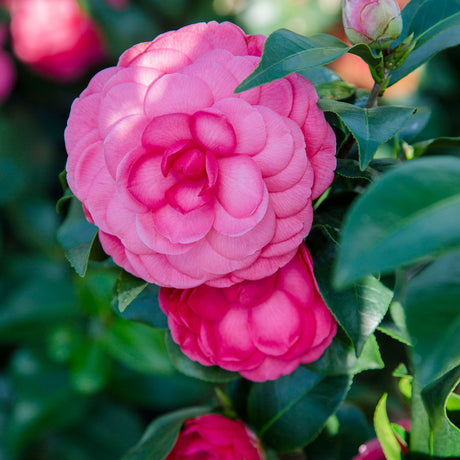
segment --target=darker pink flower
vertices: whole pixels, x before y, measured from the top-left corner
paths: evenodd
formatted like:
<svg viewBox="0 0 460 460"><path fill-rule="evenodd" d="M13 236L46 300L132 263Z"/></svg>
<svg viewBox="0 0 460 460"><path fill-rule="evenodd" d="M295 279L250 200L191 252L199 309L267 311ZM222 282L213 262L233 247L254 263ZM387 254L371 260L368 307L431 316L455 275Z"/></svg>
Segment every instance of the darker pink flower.
<svg viewBox="0 0 460 460"><path fill-rule="evenodd" d="M248 36L235 24L210 22L191 25L159 36L152 42L138 44L125 52L116 66L98 73L73 105L65 134L68 157L67 168L69 185L77 198L83 202L87 215L100 229L99 236L103 247L116 263L134 275L162 286L188 288L205 283L222 288L247 279L259 279L272 274L291 259L310 228L312 219L312 202L331 182L335 165L335 136L316 105L317 96L312 83L296 75L236 95L233 90L258 65L264 41L262 36Z"/></svg>
<svg viewBox="0 0 460 460"><path fill-rule="evenodd" d="M54 79L65 82L74 80L82 75L88 67L100 61L103 56L101 40L95 26L91 20L82 10L77 0L11 0L10 6L11 20L11 31L14 51L18 58L28 64L38 72Z"/></svg>
<svg viewBox="0 0 460 460"><path fill-rule="evenodd" d="M188 357L206 366L217 365L227 370L239 372L243 377L255 381L271 380L290 373L300 365L318 359L332 340L336 332L336 322L321 297L313 273L311 256L302 244L296 256L275 274L259 281L247 281L222 289L210 287L205 285L186 290L162 288L159 295L160 306L168 317L168 323L173 339Z"/></svg>
<svg viewBox="0 0 460 460"><path fill-rule="evenodd" d="M386 458L382 448L378 439L374 438L359 447L359 454L351 460L385 460ZM411 430L410 429L410 420L403 420L396 423L407 431ZM407 455L407 446L397 439L400 445L401 445L402 453Z"/></svg>
<svg viewBox="0 0 460 460"><path fill-rule="evenodd" d="M262 460L264 457L258 440L254 434L239 420L232 420L222 416L213 414L210 414L186 421L172 450L164 460L190 460L194 459L237 460Z"/></svg>

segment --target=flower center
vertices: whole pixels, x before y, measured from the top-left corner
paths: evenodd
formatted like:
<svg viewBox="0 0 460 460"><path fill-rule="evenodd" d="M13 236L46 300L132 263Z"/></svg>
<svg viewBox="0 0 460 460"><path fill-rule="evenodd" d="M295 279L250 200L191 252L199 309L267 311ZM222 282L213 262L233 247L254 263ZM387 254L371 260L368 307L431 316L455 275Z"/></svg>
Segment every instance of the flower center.
<svg viewBox="0 0 460 460"><path fill-rule="evenodd" d="M206 176L206 156L203 152L196 148L192 142L188 141L181 141L165 151L162 160L162 172L165 178L172 169L182 181L196 182L202 179Z"/></svg>

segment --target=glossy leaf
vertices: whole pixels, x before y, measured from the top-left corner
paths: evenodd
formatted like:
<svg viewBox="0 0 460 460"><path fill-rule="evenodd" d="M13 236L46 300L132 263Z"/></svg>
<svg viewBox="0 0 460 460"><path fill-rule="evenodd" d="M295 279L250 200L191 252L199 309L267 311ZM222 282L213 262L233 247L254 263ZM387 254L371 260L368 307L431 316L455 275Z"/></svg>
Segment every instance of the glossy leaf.
<svg viewBox="0 0 460 460"><path fill-rule="evenodd" d="M337 247L331 239L321 230L315 230L309 237L307 244L311 251L314 263L314 272L322 296L329 308L352 341L358 357L361 352L367 339L374 331L385 315L392 299L393 293L373 276L367 276L359 282L344 290L335 289L332 282L332 273Z"/></svg>
<svg viewBox="0 0 460 460"><path fill-rule="evenodd" d="M424 387L437 379L455 367L460 365L460 311L459 307L460 289L460 251L456 251L437 260L409 283L406 294L405 307L408 331L414 340L414 360L418 382Z"/></svg>
<svg viewBox="0 0 460 460"><path fill-rule="evenodd" d="M388 106L369 108L363 108L339 101L321 99L318 103L320 109L327 112L333 112L339 116L351 132L358 145L359 155L359 161L361 170L365 169L373 157L378 147L390 139L398 133L416 110L414 108L406 107Z"/></svg>
<svg viewBox="0 0 460 460"><path fill-rule="evenodd" d="M427 153L432 153L432 151L436 151L442 149L457 149L460 153L460 137L439 137L441 138L432 139L424 141L418 142L413 145L414 151L414 156L417 157Z"/></svg>
<svg viewBox="0 0 460 460"><path fill-rule="evenodd" d="M178 436L180 430L184 422L189 419L195 418L210 412L212 410L207 407L193 407L170 413L160 417L153 421L147 428L139 443L128 452L123 458L123 460L163 460L173 448Z"/></svg>
<svg viewBox="0 0 460 460"><path fill-rule="evenodd" d="M323 375L333 376L344 375L354 375L366 370L375 369L380 369L384 368L384 364L380 355L379 347L373 334L366 342L358 359L352 346L347 344L345 340L336 337L320 358L313 363L306 366L310 369Z"/></svg>
<svg viewBox="0 0 460 460"><path fill-rule="evenodd" d="M117 294L118 308L121 313L123 313L133 300L146 288L149 283L139 278L138 278L123 270L122 270L118 279L116 288Z"/></svg>
<svg viewBox="0 0 460 460"><path fill-rule="evenodd" d="M205 381L218 383L223 382L228 382L237 379L241 377L238 373L229 371L222 369L217 366L204 366L197 362L193 361L182 353L180 348L173 340L170 333L166 332L166 343L169 355L172 362L176 368L178 370L185 375Z"/></svg>
<svg viewBox="0 0 460 460"><path fill-rule="evenodd" d="M448 373L432 385L431 385L422 392L422 396L430 421L432 433L430 437L432 454L437 457L460 457L460 429L453 424L446 415L446 408L450 395L460 381L460 366Z"/></svg>
<svg viewBox="0 0 460 460"><path fill-rule="evenodd" d="M413 32L416 40L415 48L401 67L391 73L391 77L390 84L393 84L414 70L433 56L444 49L460 44L460 0L412 0L404 9L402 13L404 26L402 37L406 37Z"/></svg>
<svg viewBox="0 0 460 460"><path fill-rule="evenodd" d="M263 84L282 78L294 72L300 72L330 63L348 52L361 56L366 62L376 65L381 61L375 56L367 45L361 44L350 47L340 40L327 34L318 34L311 37L305 37L285 29L280 29L270 35L265 44L262 58L256 70L237 87L235 92L242 92Z"/></svg>
<svg viewBox="0 0 460 460"><path fill-rule="evenodd" d="M370 273L388 273L396 268L420 261L429 257L437 256L460 247L460 183L460 160L453 157L418 158L386 173L380 180L370 186L362 196L354 202L345 220L342 235L341 245L337 261L335 281L338 286L345 286Z"/></svg>
<svg viewBox="0 0 460 460"><path fill-rule="evenodd" d="M85 275L92 247L97 237L97 227L86 220L81 203L75 199L72 198L69 211L67 216L63 223L58 230L57 235L58 240L66 251L65 254L70 263L81 277Z"/></svg>
<svg viewBox="0 0 460 460"><path fill-rule="evenodd" d="M106 332L101 340L107 352L119 361L132 369L145 373L165 375L171 375L174 370L169 360L164 342L164 331L152 328L143 324L133 322L115 318L110 328Z"/></svg>
<svg viewBox="0 0 460 460"><path fill-rule="evenodd" d="M374 415L374 424L377 437L387 460L401 460L401 448L397 440L390 423L387 415L386 406L387 394L385 393L379 401L376 407Z"/></svg>
<svg viewBox="0 0 460 460"><path fill-rule="evenodd" d="M251 390L248 403L248 411L250 420L261 440L278 451L289 451L308 445L322 430L328 418L335 413L346 394L352 379L344 376L338 377L326 377L315 373L301 366L291 375L282 377L274 381L254 384Z"/></svg>

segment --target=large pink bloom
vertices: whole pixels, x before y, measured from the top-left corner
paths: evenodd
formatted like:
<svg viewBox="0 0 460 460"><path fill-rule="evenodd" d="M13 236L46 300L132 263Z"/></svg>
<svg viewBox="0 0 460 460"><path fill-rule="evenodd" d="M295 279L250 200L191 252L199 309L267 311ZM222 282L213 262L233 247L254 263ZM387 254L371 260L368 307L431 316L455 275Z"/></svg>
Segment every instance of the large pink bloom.
<svg viewBox="0 0 460 460"><path fill-rule="evenodd" d="M188 357L205 365L217 365L227 370L240 372L242 376L254 381L272 380L292 372L301 364L311 362L319 358L331 341L336 332L337 324L321 297L313 273L311 256L302 244L296 256L275 274L259 281L248 281L222 289L202 285L193 289L181 290L162 288L159 295L160 307L168 316L168 324L174 340Z"/></svg>
<svg viewBox="0 0 460 460"><path fill-rule="evenodd" d="M254 434L239 420L232 420L222 416L213 414L209 414L186 421L172 450L164 460L188 460L197 459L234 460L262 460L264 457L258 440Z"/></svg>
<svg viewBox="0 0 460 460"><path fill-rule="evenodd" d="M101 40L95 26L87 15L81 9L77 0L10 0L11 20L11 30L14 53L23 61L40 73L59 81L71 81L81 76L89 67L102 59L103 55Z"/></svg>
<svg viewBox="0 0 460 460"><path fill-rule="evenodd" d="M308 233L312 219L312 202L331 182L335 165L335 137L316 105L317 97L312 83L297 75L239 94L234 94L234 87L253 71L260 59L264 38L260 36L248 36L234 24L210 22L191 25L159 36L152 42L139 44L123 53L117 66L98 73L73 105L65 134L68 156L67 169L69 186L86 208L88 217L99 227L101 243L117 264L138 277L163 286L187 288L205 283L222 287L247 279L260 279L273 273L293 257L303 237Z"/></svg>

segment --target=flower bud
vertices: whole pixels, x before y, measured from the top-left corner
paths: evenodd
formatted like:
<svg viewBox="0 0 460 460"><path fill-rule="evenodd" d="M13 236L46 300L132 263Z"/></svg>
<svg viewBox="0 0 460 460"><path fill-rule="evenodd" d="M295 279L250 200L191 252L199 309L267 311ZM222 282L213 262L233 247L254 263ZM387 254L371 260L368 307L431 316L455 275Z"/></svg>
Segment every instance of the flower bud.
<svg viewBox="0 0 460 460"><path fill-rule="evenodd" d="M399 37L402 31L402 21L400 9L395 0L343 0L343 22L346 34L351 44L365 43L376 49L382 49L389 48L390 44Z"/></svg>

